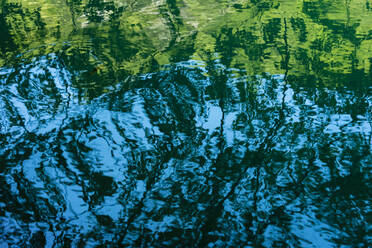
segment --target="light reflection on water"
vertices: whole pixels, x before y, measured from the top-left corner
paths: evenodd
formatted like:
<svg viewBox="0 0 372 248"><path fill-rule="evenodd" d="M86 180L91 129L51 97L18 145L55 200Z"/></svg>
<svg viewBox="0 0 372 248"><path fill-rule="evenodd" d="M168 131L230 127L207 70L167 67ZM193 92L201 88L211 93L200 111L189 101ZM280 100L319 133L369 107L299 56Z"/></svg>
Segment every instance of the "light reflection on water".
<svg viewBox="0 0 372 248"><path fill-rule="evenodd" d="M368 54L368 34L363 21L355 16L353 7L347 19L336 11L340 8L327 2L311 3L304 2L299 13L277 16L291 4L263 1L240 3L189 3L181 6L177 1L153 4L145 2L119 5L114 1L97 1L66 1L72 21L62 26L43 16L60 17L43 9L39 10L5 1L0 24L8 28L1 39L0 100L0 246L41 247L118 247L122 246L149 247L368 247L370 240L370 223L372 126L371 73ZM23 29L17 26L19 17L30 23L29 40L22 41ZM310 29L323 25L323 37L313 37ZM224 4L228 6L226 11L216 11L209 7ZM324 6L328 6L338 17L327 16Z"/></svg>
<svg viewBox="0 0 372 248"><path fill-rule="evenodd" d="M174 69L133 78L117 85L116 89L82 105L78 91L71 83L71 74L52 61L41 58L17 72L9 73L2 81L2 104L11 115L3 115L3 120L9 127L1 133L4 138L2 153L5 163L3 179L8 186L9 201L2 206L6 209L2 218L4 235L16 236L17 230L25 236L24 226L12 224L12 212L19 212L21 221L38 226L34 230L43 230L48 246L56 242L56 235L73 235L78 230L79 236L86 235L87 244L119 242L130 244L143 235L156 241L161 239L159 235L170 235L162 242L176 242L177 239L233 245L254 240L253 235L258 236L265 247L274 246L279 239L289 240L288 234L297 245L307 246L309 242L318 247L332 247L334 239L344 232L333 224L328 225L330 215L336 214L323 204L332 204L332 195L342 189L333 182L335 169L341 178L351 177L352 166L359 166L357 175L368 169L371 158L362 142L366 142L372 131L368 117L359 115L356 121L349 114L333 113L335 106L319 105L304 88L296 91L283 81L284 75L256 77L256 81L245 81L247 87L253 87L246 97L251 100L241 101L236 86L238 78L224 81L228 101L215 99L207 93L216 83L212 77L203 76L205 68L195 68L195 61L180 64ZM330 95L336 95L340 103L353 95L320 88ZM38 75L52 75L49 83L37 80ZM50 83L54 83L54 99L43 93L51 90ZM92 232L100 235L97 241L89 237ZM213 237L225 237L226 231L231 239L220 240ZM354 189L350 188L351 204L357 204L352 197ZM368 153L355 156L359 149ZM12 198L19 195L26 198L20 202L20 198ZM18 79L9 81L12 74ZM352 187L346 180L344 187ZM364 211L360 204L357 211ZM72 238L72 242L79 242L77 238Z"/></svg>

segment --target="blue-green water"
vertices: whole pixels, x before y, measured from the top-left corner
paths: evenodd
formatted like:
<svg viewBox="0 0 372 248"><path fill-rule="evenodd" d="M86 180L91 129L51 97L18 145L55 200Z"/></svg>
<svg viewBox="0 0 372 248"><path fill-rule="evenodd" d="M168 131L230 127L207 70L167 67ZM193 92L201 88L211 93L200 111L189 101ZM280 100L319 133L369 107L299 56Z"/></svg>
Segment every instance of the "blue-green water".
<svg viewBox="0 0 372 248"><path fill-rule="evenodd" d="M371 247L372 85L372 6L368 1L205 1L172 0L156 1L50 0L20 1L2 0L0 14L0 247L329 247Z"/></svg>

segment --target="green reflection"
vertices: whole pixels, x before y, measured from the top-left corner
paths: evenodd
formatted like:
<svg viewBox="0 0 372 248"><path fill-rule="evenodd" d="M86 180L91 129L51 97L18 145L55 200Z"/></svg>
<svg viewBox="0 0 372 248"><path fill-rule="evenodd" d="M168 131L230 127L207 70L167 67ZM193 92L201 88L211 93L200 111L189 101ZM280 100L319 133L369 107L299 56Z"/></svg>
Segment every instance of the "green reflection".
<svg viewBox="0 0 372 248"><path fill-rule="evenodd" d="M368 247L371 240L370 233L372 122L372 26L371 4L367 1L332 0L312 1L274 1L264 0L206 1L172 0L156 1L52 0L18 1L1 0L0 7L0 244L27 247L122 247Z"/></svg>

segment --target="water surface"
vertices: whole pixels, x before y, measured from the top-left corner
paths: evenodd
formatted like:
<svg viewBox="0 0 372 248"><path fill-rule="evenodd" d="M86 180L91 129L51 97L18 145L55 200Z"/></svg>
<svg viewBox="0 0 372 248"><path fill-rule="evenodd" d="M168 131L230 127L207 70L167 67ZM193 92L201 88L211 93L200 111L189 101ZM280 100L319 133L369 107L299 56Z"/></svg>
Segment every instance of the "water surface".
<svg viewBox="0 0 372 248"><path fill-rule="evenodd" d="M261 0L212 1L166 0L161 1L45 0L24 1L2 0L0 11L0 247L339 247L367 247L371 246L372 88L372 5L368 0L277 1Z"/></svg>

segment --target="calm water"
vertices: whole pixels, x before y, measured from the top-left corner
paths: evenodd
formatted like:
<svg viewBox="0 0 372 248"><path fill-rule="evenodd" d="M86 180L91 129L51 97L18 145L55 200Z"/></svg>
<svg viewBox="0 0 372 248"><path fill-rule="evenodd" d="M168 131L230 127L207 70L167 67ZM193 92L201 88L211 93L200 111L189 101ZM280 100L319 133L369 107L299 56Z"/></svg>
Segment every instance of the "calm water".
<svg viewBox="0 0 372 248"><path fill-rule="evenodd" d="M81 0L1 0L0 11L0 247L330 247L372 247L372 211L372 2L368 0L277 1L267 0L204 1L186 0L137 1Z"/></svg>

